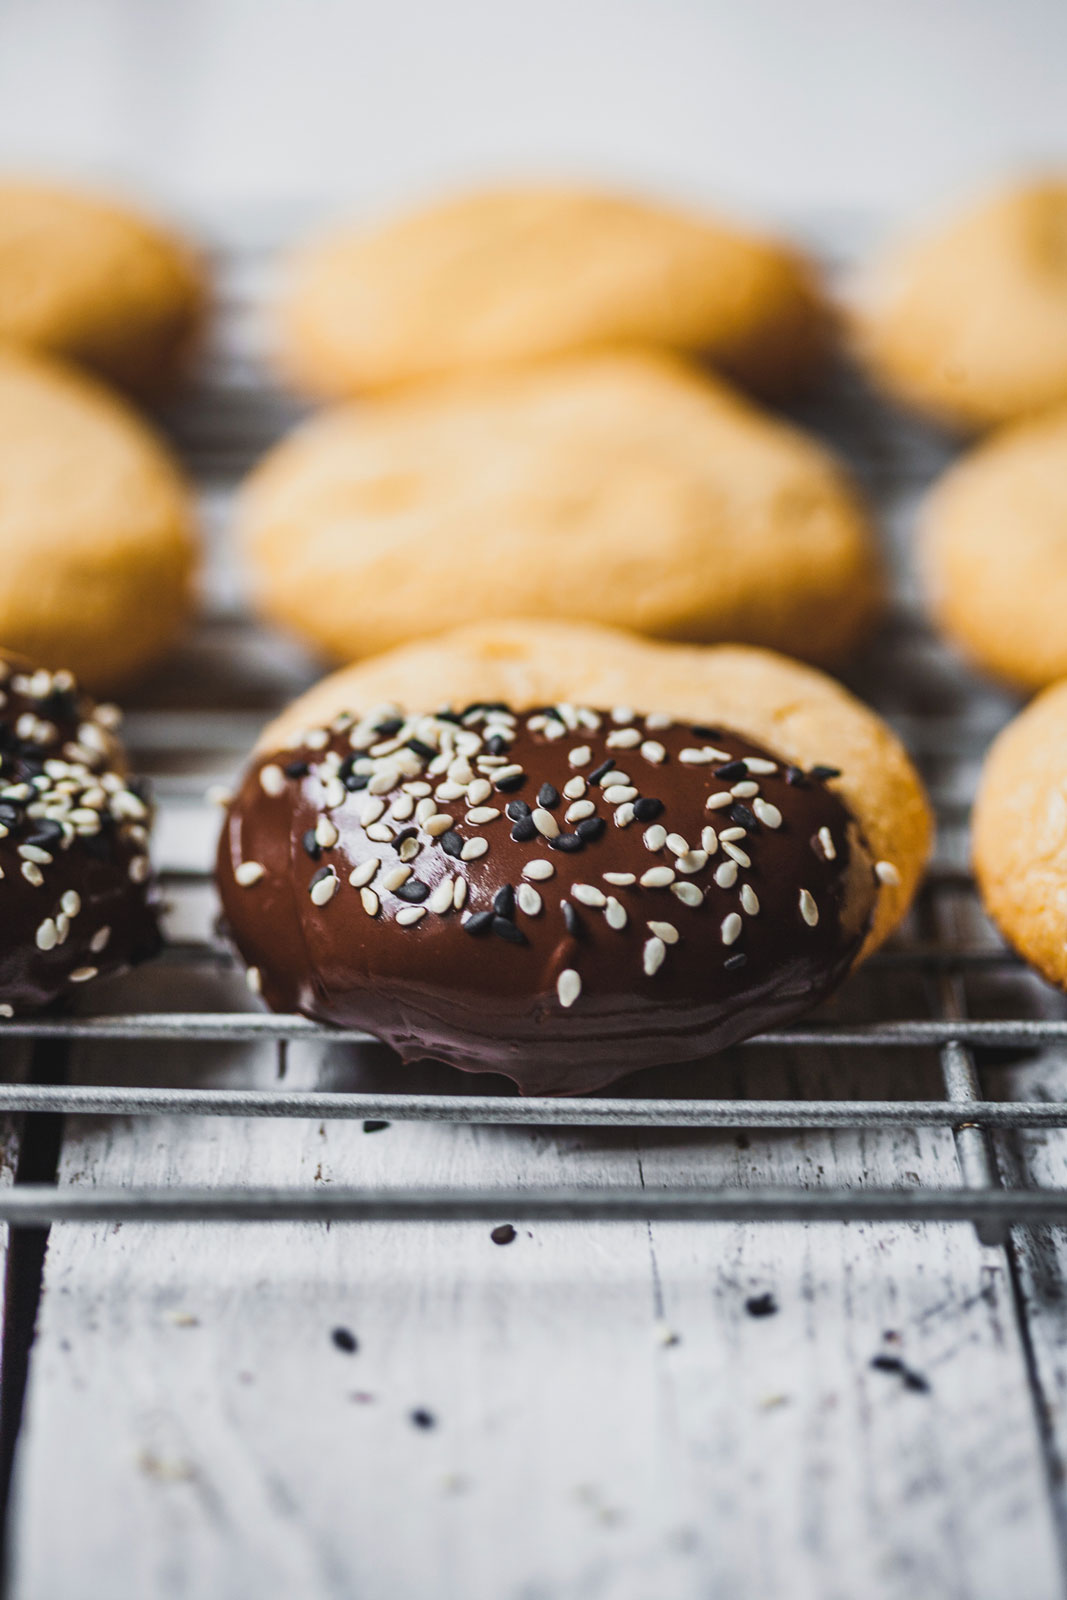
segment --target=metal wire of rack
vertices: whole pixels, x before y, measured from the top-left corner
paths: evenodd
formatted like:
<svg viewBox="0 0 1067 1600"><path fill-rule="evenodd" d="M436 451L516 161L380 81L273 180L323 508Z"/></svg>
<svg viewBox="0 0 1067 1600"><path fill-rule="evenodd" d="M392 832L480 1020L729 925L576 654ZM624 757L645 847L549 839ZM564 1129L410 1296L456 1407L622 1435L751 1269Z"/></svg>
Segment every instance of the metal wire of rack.
<svg viewBox="0 0 1067 1600"><path fill-rule="evenodd" d="M905 545L917 495L948 458L939 443L887 414L848 378L801 418L830 436L855 467L880 511L898 568L899 615L862 669L855 687L895 722L926 771L941 822L939 851L911 925L867 967L872 1013L859 1021L815 1019L748 1042L750 1047L851 1058L872 1050L936 1053L941 1093L923 1099L763 1098L669 1095L664 1086L575 1099L524 1098L509 1093L336 1090L62 1082L64 1051L89 1043L274 1044L282 1079L290 1043L365 1044L365 1033L319 1027L303 1018L232 1010L136 1011L8 1021L2 1038L31 1043L36 1065L30 1081L0 1082L0 1113L114 1117L191 1116L407 1120L552 1128L851 1130L940 1127L953 1132L961 1182L957 1189L784 1188L462 1190L118 1189L16 1183L0 1194L0 1221L17 1226L76 1221L339 1220L529 1218L970 1222L986 1245L1003 1244L1012 1224L1067 1224L1067 1192L1010 1184L992 1139L1026 1130L1067 1129L1067 1101L989 1096L983 1066L1010 1053L1067 1058L1067 1007L1032 979L984 926L965 864L966 817L981 751L1011 707L965 674L923 628L909 590ZM311 680L311 664L259 633L241 614L224 541L214 540L210 581L215 608L189 655L156 686L155 701L133 706L126 729L134 764L154 778L159 799L162 879L171 895L210 898L210 825L202 797L212 782L235 771L268 712ZM254 306L261 292L263 256L249 251L221 255L223 338L201 388L169 422L201 490L209 529L222 525L232 486L295 413L266 387L254 361ZM176 933L162 959L172 966L216 970L230 959L210 933L210 912L195 934ZM886 1016L881 1001L904 980L918 979L927 997L923 1015ZM199 843L173 851L167 840L186 839L191 823ZM969 1015L974 996L990 1015Z"/></svg>

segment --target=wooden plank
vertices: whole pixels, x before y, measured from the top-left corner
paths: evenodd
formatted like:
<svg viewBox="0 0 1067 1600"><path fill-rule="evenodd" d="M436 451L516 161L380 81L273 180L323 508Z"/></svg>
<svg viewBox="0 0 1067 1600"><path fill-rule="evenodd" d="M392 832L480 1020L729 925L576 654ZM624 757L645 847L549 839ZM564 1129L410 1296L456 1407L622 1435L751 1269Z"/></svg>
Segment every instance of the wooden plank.
<svg viewBox="0 0 1067 1600"><path fill-rule="evenodd" d="M90 1592L105 1579L108 1597L291 1595L510 1597L841 1596L999 1600L1025 1571L1028 1600L1061 1594L1058 1555L1029 1383L999 1252L983 1251L969 1228L544 1225L500 1247L481 1225L58 1228L53 1230L13 1515L14 1594L22 1600ZM936 1130L875 1136L634 1135L397 1125L370 1135L358 1125L84 1121L70 1125L61 1166L63 1182L669 1183L957 1181L951 1138ZM709 1070L738 1093L932 1093L934 1066L872 1061L812 1067L740 1053ZM189 1077L179 1049L154 1047L150 1064L137 1050L82 1053L76 1079ZM265 1082L277 1072L273 1055L211 1049L198 1059L196 1082ZM351 1081L348 1057L293 1047L288 1075L296 1083ZM177 982L203 982L172 971L137 982L138 1002L150 1007ZM899 1357L928 1387L870 1365L877 1356ZM777 1313L753 1317L745 1301L770 1293ZM350 1329L360 1348L351 1354L333 1343L333 1329ZM381 1082L381 1054L368 1053L362 1075ZM868 1002L859 979L848 1004L862 1014Z"/></svg>

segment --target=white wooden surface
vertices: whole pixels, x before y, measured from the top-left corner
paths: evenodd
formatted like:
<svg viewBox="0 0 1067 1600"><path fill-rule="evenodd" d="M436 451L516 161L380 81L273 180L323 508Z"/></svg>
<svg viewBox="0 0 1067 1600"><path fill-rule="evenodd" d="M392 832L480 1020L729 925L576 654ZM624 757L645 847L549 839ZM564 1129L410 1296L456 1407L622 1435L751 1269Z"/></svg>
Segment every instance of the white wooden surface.
<svg viewBox="0 0 1067 1600"><path fill-rule="evenodd" d="M499 1246L480 1224L55 1228L50 1240L9 1524L9 1591L16 1600L236 1600L315 1595L386 1600L936 1600L1049 1600L1063 1593L1061 1461L1067 1369L1067 1300L1061 1242L1018 1238L1011 1253L981 1248L969 1227L540 1225ZM359 1124L69 1120L58 1173L61 1183L647 1184L955 1184L959 1170L948 1133L656 1136L401 1125L366 1134ZM739 1050L709 1068L709 1086L758 1095L937 1094L936 1062L906 1055L840 1061ZM169 704L266 703L306 676L308 663L266 638L235 659L232 630L217 625L156 691ZM278 1067L273 1051L95 1046L71 1057L74 1081L273 1083ZM936 447L857 408L812 408L861 464L895 526L905 527L917 484L941 459ZM1005 707L965 696L935 650L918 640L881 694L892 710L921 735L917 693L932 694L954 728L994 726ZM114 1009L247 1004L234 975L161 964L110 987ZM261 401L218 397L178 421L218 518L243 445L233 413ZM931 998L914 975L883 966L857 976L839 999L838 1015L927 1015ZM397 1083L386 1055L291 1047L287 1079L294 1084ZM165 804L158 853L167 866L207 866L216 821L203 804ZM1067 1182L1064 1137L1041 1135L1003 1147L1020 1180ZM990 1071L991 1092L1064 1094L1063 1066L1047 1061ZM1060 1006L1012 975L968 996L975 1008ZM206 935L214 911L210 894L196 887L176 894L173 931ZM946 803L965 800L975 769L942 753L931 772ZM769 1293L776 1313L753 1317L745 1301ZM871 1366L888 1355L922 1381ZM173 786L185 763L154 756ZM943 842L947 859L963 859L958 831ZM351 1354L332 1340L338 1327L359 1341Z"/></svg>

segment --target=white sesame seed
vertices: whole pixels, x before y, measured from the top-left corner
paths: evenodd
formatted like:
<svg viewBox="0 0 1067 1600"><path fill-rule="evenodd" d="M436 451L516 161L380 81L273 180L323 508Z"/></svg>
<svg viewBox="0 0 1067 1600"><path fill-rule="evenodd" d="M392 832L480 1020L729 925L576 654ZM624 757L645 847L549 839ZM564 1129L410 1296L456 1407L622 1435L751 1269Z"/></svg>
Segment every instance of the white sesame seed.
<svg viewBox="0 0 1067 1600"><path fill-rule="evenodd" d="M732 785L730 792L734 797L741 799L749 799L759 794L759 785L751 780L745 780Z"/></svg>
<svg viewBox="0 0 1067 1600"><path fill-rule="evenodd" d="M372 918L378 914L380 907L380 901L374 890L368 887L362 887L360 891L360 898L364 911Z"/></svg>
<svg viewBox="0 0 1067 1600"><path fill-rule="evenodd" d="M622 828L627 826L634 820L634 808L632 802L627 802L618 806L614 815L614 821L616 826Z"/></svg>
<svg viewBox="0 0 1067 1600"><path fill-rule="evenodd" d="M640 747L640 753L645 760L652 764L661 764L666 758L666 749L660 742L652 740L645 740Z"/></svg>
<svg viewBox="0 0 1067 1600"><path fill-rule="evenodd" d="M351 871L348 880L351 886L358 889L363 887L370 883L380 868L381 862L379 858L372 856Z"/></svg>
<svg viewBox="0 0 1067 1600"><path fill-rule="evenodd" d="M613 731L608 734L606 741L606 747L610 749L617 748L633 748L641 743L642 736L639 730L633 727L624 727Z"/></svg>
<svg viewBox="0 0 1067 1600"><path fill-rule="evenodd" d="M731 842L723 842L723 850L736 862L742 867L747 868L751 867L751 859L748 854L737 845Z"/></svg>
<svg viewBox="0 0 1067 1600"><path fill-rule="evenodd" d="M536 916L541 912L543 903L541 895L529 883L520 883L516 891L516 902L519 909L528 916Z"/></svg>
<svg viewBox="0 0 1067 1600"><path fill-rule="evenodd" d="M386 823L380 822L372 824L365 829L366 837L373 842L386 843L391 843L394 837L392 829Z"/></svg>
<svg viewBox="0 0 1067 1600"><path fill-rule="evenodd" d="M427 817L422 824L424 830L433 837L439 836L453 827L453 818L448 813L437 812Z"/></svg>
<svg viewBox="0 0 1067 1600"><path fill-rule="evenodd" d="M344 784L335 776L329 776L322 783L322 802L327 808L332 809L339 807L346 801L347 793Z"/></svg>
<svg viewBox="0 0 1067 1600"><path fill-rule="evenodd" d="M65 942L70 930L70 918L61 911L56 915L57 937L57 942L61 945Z"/></svg>
<svg viewBox="0 0 1067 1600"><path fill-rule="evenodd" d="M256 995L262 994L262 982L260 970L257 966L251 966L246 969L245 978L246 984L250 992Z"/></svg>
<svg viewBox="0 0 1067 1600"><path fill-rule="evenodd" d="M740 897L743 910L750 915L758 915L760 908L760 904L757 894L747 882L741 887Z"/></svg>
<svg viewBox="0 0 1067 1600"><path fill-rule="evenodd" d="M237 866L234 873L235 882L242 887L250 887L262 879L266 870L262 863L255 861L246 861Z"/></svg>
<svg viewBox="0 0 1067 1600"><path fill-rule="evenodd" d="M630 886L636 882L636 877L634 873L620 872L604 872L602 875L605 881L615 886Z"/></svg>
<svg viewBox="0 0 1067 1600"><path fill-rule="evenodd" d="M51 918L45 918L39 925L36 931L35 940L37 947L43 951L49 951L55 948L58 941L58 932L55 920Z"/></svg>
<svg viewBox="0 0 1067 1600"><path fill-rule="evenodd" d="M439 784L434 791L434 796L437 801L446 803L466 797L466 785L448 781Z"/></svg>
<svg viewBox="0 0 1067 1600"><path fill-rule="evenodd" d="M377 797L369 797L363 801L360 814L360 822L365 827L376 822L384 815L386 808L385 801Z"/></svg>
<svg viewBox="0 0 1067 1600"><path fill-rule="evenodd" d="M556 838L559 833L559 828L555 818L550 811L539 806L532 809L531 818L535 827L540 834L547 838Z"/></svg>
<svg viewBox="0 0 1067 1600"><path fill-rule="evenodd" d="M329 902L337 892L340 886L340 879L331 871L327 876L317 879L311 886L309 892L312 902L317 906L323 906Z"/></svg>
<svg viewBox="0 0 1067 1600"><path fill-rule="evenodd" d="M476 778L467 786L467 798L471 806L480 806L488 799L492 792L492 784L485 778Z"/></svg>
<svg viewBox="0 0 1067 1600"><path fill-rule="evenodd" d="M414 797L419 798L428 797L431 793L431 786L423 780L406 782L403 786L404 792Z"/></svg>
<svg viewBox="0 0 1067 1600"><path fill-rule="evenodd" d="M569 823L575 823L594 815L596 808L594 802L582 798L569 806L565 814L565 820Z"/></svg>
<svg viewBox="0 0 1067 1600"><path fill-rule="evenodd" d="M486 806L481 806L471 809L466 815L466 821L475 826L488 824L501 815L500 808Z"/></svg>
<svg viewBox="0 0 1067 1600"><path fill-rule="evenodd" d="M437 809L433 799L424 796L418 803L415 813L415 820L420 825L425 825L426 821L437 814Z"/></svg>
<svg viewBox="0 0 1067 1600"><path fill-rule="evenodd" d="M503 781L507 781L513 778L524 775L524 769L519 765L511 764L499 768L492 773L492 780L497 787Z"/></svg>
<svg viewBox="0 0 1067 1600"><path fill-rule="evenodd" d="M468 892L466 879L461 877L457 877L454 883L453 892L453 906L457 911L461 910L466 902Z"/></svg>
<svg viewBox="0 0 1067 1600"><path fill-rule="evenodd" d="M643 835L643 842L648 851L655 852L661 850L667 842L667 831L661 824L655 823L647 828Z"/></svg>
<svg viewBox="0 0 1067 1600"><path fill-rule="evenodd" d="M430 912L440 915L445 914L453 908L453 880L446 876L438 884L429 897L426 903L427 908Z"/></svg>
<svg viewBox="0 0 1067 1600"><path fill-rule="evenodd" d="M128 872L130 880L136 883L143 883L149 877L150 865L148 857L144 855L133 856L129 863Z"/></svg>
<svg viewBox="0 0 1067 1600"><path fill-rule="evenodd" d="M580 776L575 776L564 785L562 793L569 800L580 800L586 793L586 780Z"/></svg>
<svg viewBox="0 0 1067 1600"><path fill-rule="evenodd" d="M489 849L489 842L483 837L475 837L465 842L461 850L460 859L464 861L473 861L485 855Z"/></svg>
<svg viewBox="0 0 1067 1600"><path fill-rule="evenodd" d="M554 740L561 738L569 731L566 724L558 719L550 718L545 720L544 732L547 739Z"/></svg>
<svg viewBox="0 0 1067 1600"><path fill-rule="evenodd" d="M383 874L381 880L381 888L389 892L394 892L404 884L412 875L412 867L402 864L393 867Z"/></svg>
<svg viewBox="0 0 1067 1600"><path fill-rule="evenodd" d="M102 952L106 947L110 938L111 930L110 926L105 925L95 932L90 941L90 949L93 953L98 954Z"/></svg>
<svg viewBox="0 0 1067 1600"><path fill-rule="evenodd" d="M645 942L643 952L643 965L645 974L652 977L662 965L666 954L666 946L663 940L657 937L652 937Z"/></svg>
<svg viewBox="0 0 1067 1600"><path fill-rule="evenodd" d="M895 865L888 861L879 861L875 866L875 872L880 882L889 886L896 886L900 884L901 880L899 871Z"/></svg>
<svg viewBox="0 0 1067 1600"><path fill-rule="evenodd" d="M402 926L410 926L421 920L426 914L426 907L421 905L406 906L396 913L395 921Z"/></svg>
<svg viewBox="0 0 1067 1600"><path fill-rule="evenodd" d="M581 883L575 883L572 888L573 898L588 906L600 908L606 904L606 897L600 889L592 885Z"/></svg>
<svg viewBox="0 0 1067 1600"><path fill-rule="evenodd" d="M666 834L666 844L675 855L684 855L689 849L688 841L683 836L676 832Z"/></svg>
<svg viewBox="0 0 1067 1600"><path fill-rule="evenodd" d="M681 903L693 907L699 906L703 899L702 891L694 884L682 881L671 884L671 890Z"/></svg>
<svg viewBox="0 0 1067 1600"><path fill-rule="evenodd" d="M708 856L705 850L692 850L679 855L675 860L675 867L677 871L686 874L691 874L702 870L707 862Z"/></svg>
<svg viewBox="0 0 1067 1600"><path fill-rule="evenodd" d="M635 714L633 708L626 706L617 706L611 710L611 719L616 725L627 724L633 721Z"/></svg>
<svg viewBox="0 0 1067 1600"><path fill-rule="evenodd" d="M668 728L672 726L672 719L664 713L660 712L651 712L645 718L645 723L648 728L660 730Z"/></svg>
<svg viewBox="0 0 1067 1600"><path fill-rule="evenodd" d="M39 865L47 865L52 863L54 858L50 853L34 845L26 844L18 846L18 854L27 861L33 862Z"/></svg>
<svg viewBox="0 0 1067 1600"><path fill-rule="evenodd" d="M367 786L368 793L373 796L379 796L398 786L401 778L401 772L399 766L394 762L385 762L379 766L377 770L371 777Z"/></svg>
<svg viewBox="0 0 1067 1600"><path fill-rule="evenodd" d="M329 732L325 729L317 729L306 732L300 741L312 749L321 750L325 748L329 742Z"/></svg>
<svg viewBox="0 0 1067 1600"><path fill-rule="evenodd" d="M730 827L720 831L719 837L722 842L734 842L746 838L746 829L739 827Z"/></svg>
<svg viewBox="0 0 1067 1600"><path fill-rule="evenodd" d="M751 773L759 775L770 775L777 771L777 763L761 757L744 757L744 764Z"/></svg>
<svg viewBox="0 0 1067 1600"><path fill-rule="evenodd" d="M721 927L721 936L723 944L728 946L733 944L741 934L743 926L741 916L734 912L730 912L723 920Z"/></svg>
<svg viewBox="0 0 1067 1600"><path fill-rule="evenodd" d="M782 814L776 805L761 798L756 798L753 803L753 811L759 821L771 829L776 829L780 827L782 822Z"/></svg>
<svg viewBox="0 0 1067 1600"><path fill-rule="evenodd" d="M94 966L85 965L87 966L80 966L72 971L69 975L70 982L75 983L81 983L89 981L98 975L98 969Z"/></svg>
<svg viewBox="0 0 1067 1600"><path fill-rule="evenodd" d="M330 818L323 816L318 819L315 829L315 841L321 847L327 849L332 848L337 842L339 838L339 830Z"/></svg>
<svg viewBox="0 0 1067 1600"><path fill-rule="evenodd" d="M799 893L799 909L806 924L812 927L816 926L819 920L819 914L817 905L813 897L807 889L802 888Z"/></svg>
<svg viewBox="0 0 1067 1600"><path fill-rule="evenodd" d="M413 816L415 805L414 797L407 793L403 793L391 804L391 816L394 821L406 822Z"/></svg>
<svg viewBox="0 0 1067 1600"><path fill-rule="evenodd" d="M14 1009L9 1003L0 1003L0 1017L7 1018L12 1018L14 1015Z"/></svg>
<svg viewBox="0 0 1067 1600"><path fill-rule="evenodd" d="M616 931L622 930L627 925L628 917L626 910L614 895L606 898L604 909L604 916L609 926Z"/></svg>
<svg viewBox="0 0 1067 1600"><path fill-rule="evenodd" d="M728 807L733 803L733 799L728 790L723 790L712 793L708 798L706 802L706 809L716 810Z"/></svg>
<svg viewBox="0 0 1067 1600"><path fill-rule="evenodd" d="M523 876L530 880L541 881L549 879L554 875L555 869L553 862L540 858L534 858L526 863L523 869Z"/></svg>
<svg viewBox="0 0 1067 1600"><path fill-rule="evenodd" d="M632 780L628 774L618 770L610 770L602 779L600 785L610 803L618 803L617 799L613 798L612 790L623 789L632 787Z"/></svg>
<svg viewBox="0 0 1067 1600"><path fill-rule="evenodd" d="M718 836L715 830L712 826L708 825L702 829L701 838L701 847L709 856L714 854L718 847Z"/></svg>
<svg viewBox="0 0 1067 1600"><path fill-rule="evenodd" d="M639 879L640 885L644 887L667 887L674 881L675 875L673 869L665 866L657 866L647 870Z"/></svg>
<svg viewBox="0 0 1067 1600"><path fill-rule="evenodd" d="M561 972L557 981L557 992L560 1003L563 1007L568 1008L573 1005L580 996L582 988L580 975L574 968L568 968Z"/></svg>
<svg viewBox="0 0 1067 1600"><path fill-rule="evenodd" d="M723 889L729 889L735 885L738 874L738 868L736 863L731 860L720 864L714 875L714 880L717 886Z"/></svg>
<svg viewBox="0 0 1067 1600"><path fill-rule="evenodd" d="M824 825L818 831L817 837L824 857L828 862L836 859L837 852L832 836L828 827Z"/></svg>
<svg viewBox="0 0 1067 1600"><path fill-rule="evenodd" d="M679 936L678 932L674 925L668 922L655 920L650 920L647 925L652 933L666 944L674 944L678 942Z"/></svg>

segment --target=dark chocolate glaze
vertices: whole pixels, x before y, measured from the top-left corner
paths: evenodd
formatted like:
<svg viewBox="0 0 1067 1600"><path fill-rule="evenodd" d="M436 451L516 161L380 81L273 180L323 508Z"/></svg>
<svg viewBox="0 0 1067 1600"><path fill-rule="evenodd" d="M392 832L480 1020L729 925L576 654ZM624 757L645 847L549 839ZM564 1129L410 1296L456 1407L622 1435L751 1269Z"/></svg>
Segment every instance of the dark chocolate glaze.
<svg viewBox="0 0 1067 1600"><path fill-rule="evenodd" d="M414 717L401 729L393 712L311 733L310 741L254 760L228 812L218 851L218 880L226 923L268 1006L374 1033L408 1060L432 1056L466 1070L505 1073L526 1093L568 1094L594 1090L640 1067L692 1060L798 1014L825 997L846 973L865 936L878 892L872 862L855 821L825 779L800 773L737 733L616 713L576 713L599 724L566 728L575 711L521 713L511 735L491 732L506 721L506 708L460 711L453 722ZM434 798L432 812L453 818L449 830L435 836L413 817L392 815L405 783L449 782L424 770L441 737L487 733L469 767L476 779L503 772L504 789L479 802L501 814L481 824L467 820L470 798ZM700 851L704 828L746 830L734 843L751 861L726 888L713 876L730 858L725 842L677 867L677 839L653 851L644 840L653 823ZM604 873L643 873L667 867L697 905L683 903L671 886L613 885ZM568 823L566 784L584 777L594 813ZM384 834L375 840L360 821L370 790L346 790L343 781L382 787L383 815L365 825ZM466 884L466 905L440 912L434 893L446 878ZM541 803L565 838L551 842L533 829L525 812ZM348 880L375 855L381 860L370 899ZM382 881L412 847L408 882L392 891ZM738 784L758 784L719 810L705 804ZM610 786L620 770L636 793L616 806ZM395 762L398 737L409 775L359 769ZM552 863L552 877L532 883L523 870L535 859ZM489 845L478 859L462 860L454 852L473 838ZM813 926L802 915L801 890L807 891L818 917ZM738 937L724 943L724 918L740 917ZM415 904L426 911L412 926L396 921ZM662 949L657 943L648 922L669 924ZM747 770L744 759L775 763L773 772ZM622 748L627 729L637 729L642 746ZM662 761L641 752L648 740L663 748ZM541 897L541 909L531 914L530 902L524 883ZM490 752L507 767L479 767ZM589 905L601 892L617 906Z"/></svg>
<svg viewBox="0 0 1067 1600"><path fill-rule="evenodd" d="M0 942L0 1017L36 1011L61 998L72 1000L98 977L154 955L160 946L155 890L148 871L147 836L150 814L142 793L125 778L121 749L112 731L118 715L81 695L69 674L35 671L17 659L0 655L0 904L3 914Z"/></svg>

